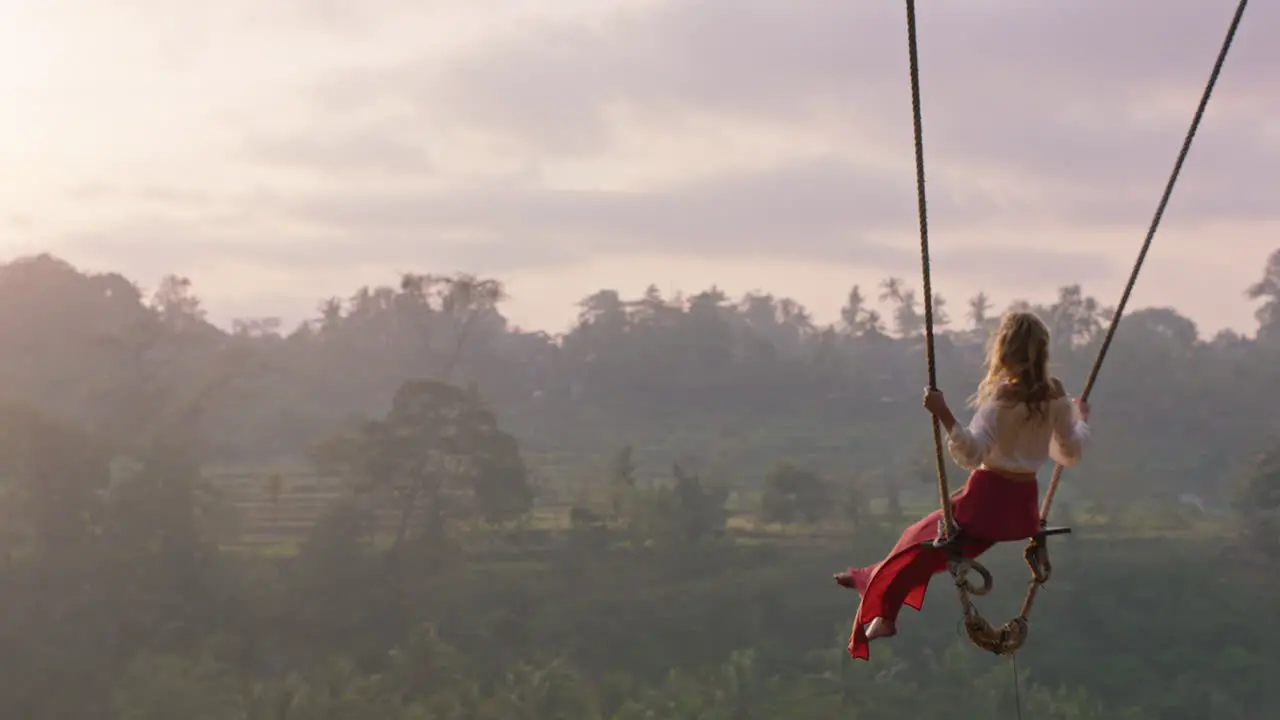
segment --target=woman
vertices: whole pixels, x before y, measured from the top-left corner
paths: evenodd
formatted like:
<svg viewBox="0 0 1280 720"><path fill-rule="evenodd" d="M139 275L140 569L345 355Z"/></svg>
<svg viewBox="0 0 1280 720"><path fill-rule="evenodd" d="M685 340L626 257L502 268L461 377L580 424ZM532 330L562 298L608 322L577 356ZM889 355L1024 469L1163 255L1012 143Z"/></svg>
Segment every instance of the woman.
<svg viewBox="0 0 1280 720"><path fill-rule="evenodd" d="M975 414L967 427L959 425L941 392L925 390L924 405L945 427L950 455L962 467L973 470L963 490L952 497L955 520L969 540L962 552L968 557L977 557L996 543L1027 539L1040 532L1037 471L1051 458L1067 468L1078 463L1088 434L1089 404L1069 399L1060 381L1048 375L1050 336L1047 326L1032 312L1011 312L1004 317L988 351L986 374L971 402ZM896 621L903 604L920 610L931 577L947 569L948 551L924 545L935 539L942 514L940 509L908 528L885 560L871 567L851 569L834 577L840 585L857 590L862 598L848 648L854 658L869 659L869 641L897 634Z"/></svg>

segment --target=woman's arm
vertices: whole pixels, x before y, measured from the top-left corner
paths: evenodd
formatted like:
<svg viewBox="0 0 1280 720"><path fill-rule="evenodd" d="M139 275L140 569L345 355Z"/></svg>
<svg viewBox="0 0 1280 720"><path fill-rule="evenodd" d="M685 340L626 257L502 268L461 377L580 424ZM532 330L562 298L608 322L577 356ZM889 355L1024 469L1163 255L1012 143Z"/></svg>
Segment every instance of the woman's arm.
<svg viewBox="0 0 1280 720"><path fill-rule="evenodd" d="M967 428L959 424L949 410L946 413L949 423L939 415L940 419L947 428L949 453L958 465L968 470L977 469L985 459L994 441L994 435L996 415L996 408L991 402L978 407Z"/></svg>
<svg viewBox="0 0 1280 720"><path fill-rule="evenodd" d="M1049 450L1051 459L1064 467L1072 467L1080 461L1084 447L1090 435L1088 423L1072 400L1064 395L1052 401L1050 409L1053 423L1053 431Z"/></svg>

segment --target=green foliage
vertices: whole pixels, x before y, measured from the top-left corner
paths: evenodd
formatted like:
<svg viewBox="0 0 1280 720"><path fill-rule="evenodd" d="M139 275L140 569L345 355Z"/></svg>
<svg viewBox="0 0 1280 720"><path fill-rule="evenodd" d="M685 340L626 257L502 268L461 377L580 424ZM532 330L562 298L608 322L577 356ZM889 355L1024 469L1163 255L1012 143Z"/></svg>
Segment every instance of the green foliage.
<svg viewBox="0 0 1280 720"><path fill-rule="evenodd" d="M723 487L708 487L698 475L684 470L676 463L672 469L674 483L648 488L627 489L621 506L627 510L621 521L625 531L633 543L640 545L660 545L682 547L723 535L728 515L725 506L729 491Z"/></svg>
<svg viewBox="0 0 1280 720"><path fill-rule="evenodd" d="M172 718L189 718L193 720L237 720L245 716L245 699L241 693L241 682L233 669L219 664L207 657L192 661L180 656L140 655L132 661L122 674L114 690L111 704L114 717L120 720L168 720Z"/></svg>
<svg viewBox="0 0 1280 720"><path fill-rule="evenodd" d="M448 519L482 518L490 522L504 522L528 511L532 503L532 493L516 439L499 429L496 417L473 391L434 381L409 381L398 390L386 418L362 423L356 436L341 437L323 444L316 454L322 469L356 479L359 488L393 504L400 517L395 541L397 548L408 536L415 513L422 513L427 534L440 535Z"/></svg>
<svg viewBox="0 0 1280 720"><path fill-rule="evenodd" d="M1280 441L1275 441L1260 452L1237 500L1237 509L1244 525L1245 537L1258 551L1272 555L1280 551Z"/></svg>
<svg viewBox="0 0 1280 720"><path fill-rule="evenodd" d="M802 521L810 524L819 522L829 516L833 508L834 493L831 485L816 473L786 462L779 462L765 477L763 494L761 500L761 520L767 523L787 523Z"/></svg>
<svg viewBox="0 0 1280 720"><path fill-rule="evenodd" d="M477 278L415 275L323 304L317 320L284 335L270 318L240 320L230 334L210 324L189 280L170 276L150 299L119 275L86 275L47 255L0 267L0 373L11 401L0 415L0 511L4 515L0 594L0 717L237 720L764 720L1010 717L1019 697L1026 717L1057 719L1187 720L1275 715L1280 628L1274 610L1280 449L1270 445L1279 361L1276 254L1249 293L1261 303L1257 340L1225 333L1206 341L1172 309L1141 309L1127 316L1094 394L1098 429L1086 463L1068 474L1059 509L1069 508L1079 532L1054 544L1055 579L1038 604L1016 691L1010 665L977 652L955 634L959 609L941 581L923 614L907 613L898 638L875 644L873 663L853 663L844 649L857 596L830 583L831 570L877 561L907 520L934 507L928 423L917 402L924 374L918 300L900 279L883 283L883 314L855 287L836 327L817 327L806 309L788 299L755 292L735 302L716 287L687 298L665 298L653 288L634 300L605 289L582 301L579 323L559 339L508 327L500 312L501 283ZM1054 327L1056 371L1078 388L1097 348L1108 311L1073 285L1037 311ZM974 382L991 322L989 299L970 300L966 330L947 326L938 339L940 382L954 397ZM996 547L987 557L998 583L982 610L995 618L1017 607L1024 573L1015 547ZM285 473L309 448L322 477ZM211 461L239 467L243 488L211 471ZM1235 476L1237 529L1221 518ZM273 544L252 547L246 525Z"/></svg>

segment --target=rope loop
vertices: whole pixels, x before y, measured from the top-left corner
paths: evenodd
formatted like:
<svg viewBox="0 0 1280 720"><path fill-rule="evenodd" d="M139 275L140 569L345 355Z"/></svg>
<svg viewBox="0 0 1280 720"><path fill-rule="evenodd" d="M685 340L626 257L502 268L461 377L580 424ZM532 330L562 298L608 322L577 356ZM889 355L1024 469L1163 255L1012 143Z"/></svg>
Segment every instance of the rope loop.
<svg viewBox="0 0 1280 720"><path fill-rule="evenodd" d="M948 563L949 570L955 581L957 586L961 591L974 596L985 596L990 592L994 584L993 577L989 570L975 560L968 558L963 558L958 560L953 560ZM982 578L982 585L974 585L969 578L969 572L975 572Z"/></svg>
<svg viewBox="0 0 1280 720"><path fill-rule="evenodd" d="M993 586L990 574L980 565L967 560L954 560L949 563L956 585L962 609L965 632L972 644L979 648L1000 656L1011 656L1025 644L1029 634L1029 621L1027 615L1040 583L1032 579L1022 613L997 628L984 619L969 596L979 596L987 594ZM970 569L977 570L983 577L985 584L980 588L976 588L968 581L966 574Z"/></svg>
<svg viewBox="0 0 1280 720"><path fill-rule="evenodd" d="M1027 619L1021 616L1016 617L998 628L994 627L975 612L972 616L964 618L966 633L973 644L982 649L1000 656L1012 656L1024 645L1028 637L1029 631Z"/></svg>
<svg viewBox="0 0 1280 720"><path fill-rule="evenodd" d="M958 541L945 546L951 554L947 567L955 583L961 604L966 635L975 646L1001 656L1011 656L1025 644L1029 634L1029 616L1039 589L1051 578L1052 568L1048 552L1047 536L1039 535L1031 539L1024 551L1024 559L1032 575L1020 614L997 628L984 619L971 599L987 595L994 586L993 576L982 564L971 558L964 557L958 549ZM982 585L975 585L970 578L970 573L977 573L982 579Z"/></svg>

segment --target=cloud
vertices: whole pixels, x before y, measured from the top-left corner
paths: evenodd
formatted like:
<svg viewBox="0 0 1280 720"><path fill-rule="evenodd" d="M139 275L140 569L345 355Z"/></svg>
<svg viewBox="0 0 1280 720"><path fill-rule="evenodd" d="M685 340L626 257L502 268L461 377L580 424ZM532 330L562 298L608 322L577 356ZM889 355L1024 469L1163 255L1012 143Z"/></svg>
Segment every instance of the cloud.
<svg viewBox="0 0 1280 720"><path fill-rule="evenodd" d="M150 277L172 268L287 267L299 282L347 268L470 270L492 274L543 273L646 256L680 261L799 262L871 273L908 275L919 270L904 18L901 3L753 0L599 0L587 14L526 3L499 19L486 15L502 4L435 3L420 12L404 0L382 0L365 5L291 3L260 16L281 24L262 60L282 54L292 58L245 97L264 98L260 116L246 106L226 116L249 121L228 131L219 180L264 189L251 194L187 183L193 202L151 195L133 218L66 234L63 246L94 258L128 257ZM1028 2L1024 0L931 0L919 8L929 206L938 270L965 288L977 283L1034 288L1041 278L1118 281L1131 252L1113 239L1130 236L1136 249L1174 160L1235 4L1187 0ZM1280 25L1280 5L1259 2L1250 8L1166 217L1163 233L1231 220L1247 230L1280 219L1272 178L1280 168L1280 97L1271 91L1280 46L1265 41L1264 29ZM452 40L399 42L469 13L482 20ZM350 43L323 54L348 30Z"/></svg>
<svg viewBox="0 0 1280 720"><path fill-rule="evenodd" d="M324 262L386 262L415 253L459 266L497 273L539 269L613 255L659 255L708 259L780 259L814 261L869 269L912 268L919 257L913 243L898 242L896 232L915 225L915 201L911 178L828 158L811 158L755 173L726 173L659 190L562 190L516 185L501 187L491 184L451 192L363 193L350 189L271 202L272 208L287 207L291 218L332 234L325 242ZM1085 249L1075 252L997 245L936 253L958 271L985 274L984 263L1020 263L1033 273L1056 264L1095 278L1106 265L1105 257ZM932 211L961 226L990 216L999 200L972 193L961 196L940 189L930 199ZM893 242L880 239L893 233Z"/></svg>
<svg viewBox="0 0 1280 720"><path fill-rule="evenodd" d="M449 65L432 59L350 79L342 92L329 88L344 106L394 97L427 111L444 106L452 120L520 139L550 157L604 152L610 140L611 112L621 106L718 115L727 119L794 124L799 132L818 112L833 111L849 119L849 142L889 144L908 168L910 125L903 12L895 3L832 3L827 0L680 0L620 13L602 23L529 22ZM1229 4L1179 0L1144 0L1119 4L1097 0L1064 4L957 0L929 4L919 12L926 142L930 163L987 168L1054 190L1050 212L1096 215L1102 223L1124 217L1143 191L1156 194L1169 171L1230 18ZM1210 179L1182 197L1188 216L1235 209L1272 216L1274 209L1246 192L1233 201L1220 196L1228 190L1262 182L1280 167L1280 144L1263 133L1280 104L1270 89L1269 69L1280 63L1280 46L1265 42L1261 28L1280 24L1280 6L1261 4L1249 9L1186 172Z"/></svg>
<svg viewBox="0 0 1280 720"><path fill-rule="evenodd" d="M231 263L251 261L301 270L369 266L412 268L413 263L501 274L569 265L599 257L634 255L744 260L750 258L804 260L877 270L915 267L919 253L914 243L886 242L879 237L916 222L912 178L818 156L754 173L728 173L657 190L566 190L490 183L444 191L363 191L357 186L344 186L325 193L259 194L254 209L231 214L213 207L198 217L159 213L65 237L64 248L101 258L146 255L154 270L192 267L209 260ZM949 271L986 276L1014 264L1033 275L1055 267L1093 278L1107 266L1106 257L1088 249L1066 250L1002 244L952 249L944 242L933 254ZM970 193L962 197L939 189L930 200L932 211L961 226L990 216L995 200Z"/></svg>
<svg viewBox="0 0 1280 720"><path fill-rule="evenodd" d="M560 276L580 265L595 266L597 260L614 273L622 269L615 258L629 254L653 266L655 257L679 265L681 254L665 246L635 247L627 253L584 253L576 248L550 245L536 240L507 244L491 241L431 241L407 232L280 242L267 235L231 235L194 224L178 225L153 217L152 223L135 222L68 237L58 251L72 261L94 268L115 267L121 257L129 258L130 275L149 283L171 272L195 277L200 286L247 282L248 275L270 278L269 292L255 290L256 296L279 295L309 300L326 292L347 292L356 280L345 280L323 292L287 281L362 277L370 283L391 283L398 273L469 271L505 279L530 274ZM1060 280L1090 284L1116 279L1119 268L1107 254L1089 249L1037 248L1017 245L936 243L931 253L939 289L986 287L1005 293L1035 293ZM842 247L840 259L808 267L847 268L855 273L841 283L852 284L860 277L902 276L915 283L919 265L918 247L875 243L852 238ZM761 270L780 260L792 268L814 260L804 255L783 257L773 250L755 255L748 249L729 249L718 254L702 250L682 255L695 263L733 265L738 273L750 265ZM601 278L596 285L607 285L616 280Z"/></svg>
<svg viewBox="0 0 1280 720"><path fill-rule="evenodd" d="M318 191L278 193L272 208L313 231L327 250L311 262L391 261L408 253L513 271L605 254L660 252L706 257L781 256L877 267L903 265L913 251L899 241L915 226L902 12L896 5L805 0L680 0L621 11L603 21L531 20L447 63L438 58L357 72L322 84L321 105L340 124L343 116L386 105L415 109L425 121L365 129L252 140L245 145L249 158L337 179ZM1085 225L1147 223L1217 46L1227 19L1221 8L1190 2L1078 3L1068 7L991 1L931 4L920 12L931 213L956 229L1036 218ZM607 156L614 136L611 110L619 105L720 118L722 123L761 122L802 132L813 117L833 110L855 129L840 139L852 145L893 147L900 171L832 155L798 155L766 168L692 171L686 181L639 189L556 188L540 182L540 173L425 188L410 182L437 169L420 136L434 121L526 143L544 163ZM1263 179L1276 155L1258 144L1257 109L1236 105L1209 118L1169 216L1186 220L1223 214L1267 218L1275 212ZM1278 14L1267 8L1250 15L1218 96L1226 105L1263 86L1266 52L1248 29ZM969 184L966 177L986 172L1035 191L1030 198ZM1051 252L1020 250L1023 261L1035 265L1070 261ZM349 182L372 173L401 183Z"/></svg>
<svg viewBox="0 0 1280 720"><path fill-rule="evenodd" d="M915 211L908 178L888 176L829 159L817 158L761 172L698 180L670 189L645 191L565 190L492 183L444 191L375 189L369 192L348 184L324 193L268 194L259 196L253 217L263 222L273 219L305 228L310 240L268 242L265 229L253 237L235 237L239 229L212 215L185 221L160 213L96 231L66 237L67 246L102 253L134 253L153 245L166 262L181 262L183 256L216 252L300 265L389 264L414 256L464 265L482 262L490 272L518 270L585 259L596 254L688 254L713 258L787 254L857 265L896 262L912 257L910 249L890 247L868 239L867 232L899 225ZM971 202L960 206L942 195L933 202L962 216L982 213ZM308 244L322 251L303 253Z"/></svg>
<svg viewBox="0 0 1280 720"><path fill-rule="evenodd" d="M333 136L301 136L296 134L252 139L247 141L243 150L249 160L316 172L336 173L348 177L367 173L390 174L400 177L428 174L433 167L428 151L408 138L370 129L362 132Z"/></svg>

